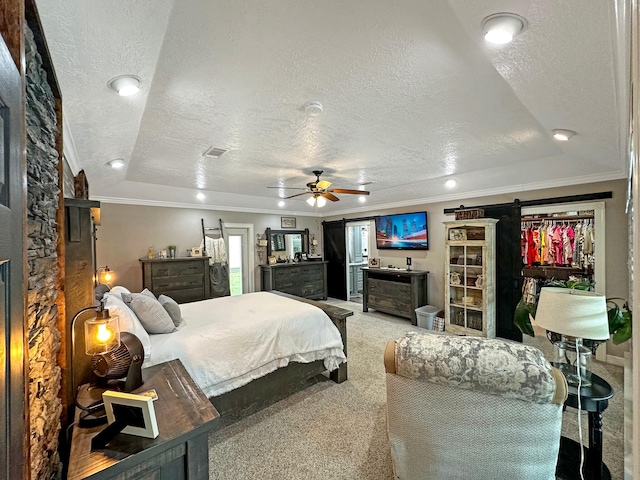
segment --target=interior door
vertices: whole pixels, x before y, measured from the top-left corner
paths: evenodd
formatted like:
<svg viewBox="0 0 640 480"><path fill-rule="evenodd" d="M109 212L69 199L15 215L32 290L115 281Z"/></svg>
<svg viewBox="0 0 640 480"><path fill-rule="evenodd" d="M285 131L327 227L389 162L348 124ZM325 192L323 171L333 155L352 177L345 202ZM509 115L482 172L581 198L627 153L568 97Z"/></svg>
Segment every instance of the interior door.
<svg viewBox="0 0 640 480"><path fill-rule="evenodd" d="M483 207L486 218L495 218L500 220L496 226L496 336L522 342L522 333L514 324L513 320L515 309L521 296L522 279L521 275L520 238L520 230L521 210L520 203L488 207Z"/></svg>
<svg viewBox="0 0 640 480"><path fill-rule="evenodd" d="M344 300L347 300L347 290L346 241L345 224L344 220L337 220L339 221L323 222L323 234L324 260L328 262L327 267L327 282L328 296Z"/></svg>
<svg viewBox="0 0 640 480"><path fill-rule="evenodd" d="M29 461L25 419L25 365L23 283L23 209L24 189L22 181L25 175L21 161L22 141L21 129L23 114L21 105L22 91L20 75L4 41L0 35L0 335L3 340L0 346L0 427L0 478L22 478Z"/></svg>

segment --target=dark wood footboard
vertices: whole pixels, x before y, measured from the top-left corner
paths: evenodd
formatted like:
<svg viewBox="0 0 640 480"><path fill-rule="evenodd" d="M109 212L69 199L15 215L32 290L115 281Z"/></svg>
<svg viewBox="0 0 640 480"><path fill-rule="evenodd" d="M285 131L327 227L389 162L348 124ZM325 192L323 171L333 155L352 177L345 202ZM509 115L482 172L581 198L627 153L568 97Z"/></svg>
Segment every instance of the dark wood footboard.
<svg viewBox="0 0 640 480"><path fill-rule="evenodd" d="M304 363L292 362L286 367L278 369L241 387L210 399L218 411L222 415L240 411L252 405L268 402L273 399L284 398L293 387L325 371L323 360L319 360L311 363ZM326 313L338 329L342 338L345 354L348 359L347 346L347 336L346 319L354 313L342 308L276 291L269 292L316 306ZM330 373L330 379L337 383L341 383L347 380L347 362L341 364L339 368Z"/></svg>

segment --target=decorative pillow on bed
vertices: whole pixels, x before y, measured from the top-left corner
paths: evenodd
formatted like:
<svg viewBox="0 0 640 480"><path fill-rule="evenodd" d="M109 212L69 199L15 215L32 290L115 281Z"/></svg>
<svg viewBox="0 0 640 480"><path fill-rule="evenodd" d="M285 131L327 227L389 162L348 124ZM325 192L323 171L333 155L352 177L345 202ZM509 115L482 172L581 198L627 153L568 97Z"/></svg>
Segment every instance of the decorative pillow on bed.
<svg viewBox="0 0 640 480"><path fill-rule="evenodd" d="M172 319L159 301L141 293L122 294L123 301L131 308L138 318L143 327L149 333L154 334L173 333L176 329Z"/></svg>
<svg viewBox="0 0 640 480"><path fill-rule="evenodd" d="M168 296L164 295L159 295L158 300L162 305L165 309L171 318L175 326L178 327L182 321L180 306L175 300Z"/></svg>
<svg viewBox="0 0 640 480"><path fill-rule="evenodd" d="M142 343L144 350L144 356L145 360L149 358L151 353L151 345L150 338L147 332L143 327L133 311L122 301L119 295L109 292L104 294L104 307L109 310L110 316L119 316L118 322L120 330L129 332L136 336Z"/></svg>
<svg viewBox="0 0 640 480"><path fill-rule="evenodd" d="M114 286L110 291L109 293L116 296L118 298L122 300L122 296L120 296L124 293L128 294L132 293L125 287L121 286Z"/></svg>
<svg viewBox="0 0 640 480"><path fill-rule="evenodd" d="M157 299L155 295L149 290L146 288L142 290L141 294L146 296L150 298Z"/></svg>

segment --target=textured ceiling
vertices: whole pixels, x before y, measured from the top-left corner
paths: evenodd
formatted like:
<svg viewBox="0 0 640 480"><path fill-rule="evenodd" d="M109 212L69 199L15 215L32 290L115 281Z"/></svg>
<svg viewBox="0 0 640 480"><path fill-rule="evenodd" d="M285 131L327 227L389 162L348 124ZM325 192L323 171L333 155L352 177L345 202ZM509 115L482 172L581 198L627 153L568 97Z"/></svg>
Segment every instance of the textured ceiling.
<svg viewBox="0 0 640 480"><path fill-rule="evenodd" d="M477 1L371 0L357 2L297 0L248 1L164 0L36 0L62 93L66 124L65 153L73 168L85 168L92 198L115 201L206 206L212 208L279 212L279 198L299 191L271 189L267 186L304 187L318 168L336 188L356 188L365 182L371 194L363 205L356 196L344 195L321 210L328 214L446 199L625 177L625 116L628 103L626 53L624 15L613 2L598 0ZM527 18L528 27L509 45L491 46L484 41L480 24L485 15L505 10ZM110 78L130 73L142 78L142 91L134 97L120 97L106 86ZM303 196L287 200L284 211L314 214ZM550 134L555 127L579 132L570 142L557 142ZM323 103L324 113L315 117L305 114L303 106L313 100ZM212 145L229 151L217 159L201 156ZM119 172L105 165L114 158L123 158L127 166ZM452 191L443 186L448 177L459 182ZM194 197L199 188L208 195L202 202Z"/></svg>

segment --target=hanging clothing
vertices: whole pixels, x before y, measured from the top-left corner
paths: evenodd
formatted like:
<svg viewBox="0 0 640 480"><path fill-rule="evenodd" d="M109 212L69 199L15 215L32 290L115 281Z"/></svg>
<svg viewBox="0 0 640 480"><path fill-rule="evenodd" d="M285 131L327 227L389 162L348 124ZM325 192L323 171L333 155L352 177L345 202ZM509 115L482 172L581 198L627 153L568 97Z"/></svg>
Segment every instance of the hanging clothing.
<svg viewBox="0 0 640 480"><path fill-rule="evenodd" d="M213 298L225 296L229 296L230 294L229 272L227 264L215 263L209 267L210 271L210 277L211 297Z"/></svg>
<svg viewBox="0 0 640 480"><path fill-rule="evenodd" d="M205 246L207 255L210 257L209 261L209 265L213 265L216 263L220 263L225 264L228 262L225 243L223 238L215 238L205 237L206 243L201 242L201 247Z"/></svg>

